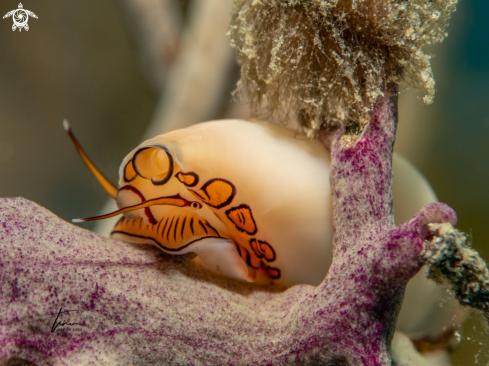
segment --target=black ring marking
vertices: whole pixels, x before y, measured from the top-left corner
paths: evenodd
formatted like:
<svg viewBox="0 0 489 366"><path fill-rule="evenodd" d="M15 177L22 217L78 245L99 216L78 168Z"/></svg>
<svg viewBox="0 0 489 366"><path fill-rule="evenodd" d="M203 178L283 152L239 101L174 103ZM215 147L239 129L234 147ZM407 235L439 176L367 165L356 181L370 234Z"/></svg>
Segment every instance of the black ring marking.
<svg viewBox="0 0 489 366"><path fill-rule="evenodd" d="M183 172L179 172L175 174L175 177L183 184L187 187L192 187L196 186L199 182L199 177L196 173L192 172L185 173ZM181 175L190 175L194 177L194 182L191 184L187 184L182 178L181 180Z"/></svg>
<svg viewBox="0 0 489 366"><path fill-rule="evenodd" d="M262 258L264 257L263 253L261 253L260 249L258 247L258 241L255 239L253 238L249 240L250 246L255 254L258 258ZM255 245L252 244L255 243Z"/></svg>
<svg viewBox="0 0 489 366"><path fill-rule="evenodd" d="M257 227L256 223L252 214L251 208L247 205L245 204L241 204L241 205L234 207L231 208L226 211L226 215L229 219L235 226L240 232L243 232L249 235L255 235L257 232ZM251 232L247 231L246 230L241 228L229 217L232 212L240 209L246 209L249 211L251 220L255 229Z"/></svg>
<svg viewBox="0 0 489 366"><path fill-rule="evenodd" d="M278 268L267 266L266 269L267 274L270 278L275 279L279 279L281 276L281 272ZM275 275L273 275L269 272L271 271L275 271L278 273Z"/></svg>
<svg viewBox="0 0 489 366"><path fill-rule="evenodd" d="M251 262L251 256L249 252L246 248L244 248L245 254L246 256L245 261L249 267L256 269L258 269L261 267L254 267Z"/></svg>
<svg viewBox="0 0 489 366"><path fill-rule="evenodd" d="M251 247L255 253L260 258L265 258L266 261L271 262L275 261L276 259L276 253L274 249L268 242L259 240L252 238L249 242ZM273 258L269 259L265 256L265 252L264 252L261 247L263 243L264 244L272 251L272 257ZM255 246L252 245L253 240L255 242ZM260 254L257 253L257 249L258 251Z"/></svg>
<svg viewBox="0 0 489 366"><path fill-rule="evenodd" d="M138 150L134 155L132 159L134 161L135 161L137 154L147 149L154 148L158 148L164 151L167 155L169 159L169 169L167 174L162 180L158 181L154 181L152 177L150 179L153 184L153 185L157 185L157 186L166 184L171 178L173 174L174 166L173 158L166 149L159 147L149 146L151 147L146 147ZM137 174L143 178L145 179L149 179L140 174L140 173L137 169L137 165L133 162L133 167Z"/></svg>
<svg viewBox="0 0 489 366"><path fill-rule="evenodd" d="M138 175L135 169L134 168L134 164L132 162L132 158L126 165L123 170L123 177L124 181L128 183L133 181L137 176ZM132 164L133 166L133 168L136 173L132 179L127 178L127 167L130 165L128 164Z"/></svg>
<svg viewBox="0 0 489 366"><path fill-rule="evenodd" d="M211 199L210 198L207 192L207 189L209 185L216 181L220 181L226 183L232 187L230 188L232 188L230 197L224 202L216 206L213 205L207 202L203 199L205 204L209 206L214 208L219 209L226 206L230 204L234 198L237 192L236 188L233 183L225 179L221 178L215 178L208 181L203 185L199 191L199 192L203 192L207 197L207 200ZM202 196L197 192L190 190L192 192L202 199Z"/></svg>

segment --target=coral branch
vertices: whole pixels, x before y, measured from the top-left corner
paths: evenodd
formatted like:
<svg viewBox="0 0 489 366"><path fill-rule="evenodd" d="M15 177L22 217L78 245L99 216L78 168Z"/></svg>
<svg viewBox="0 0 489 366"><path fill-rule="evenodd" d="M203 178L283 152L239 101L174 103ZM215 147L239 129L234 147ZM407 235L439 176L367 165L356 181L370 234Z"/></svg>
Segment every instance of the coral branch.
<svg viewBox="0 0 489 366"><path fill-rule="evenodd" d="M168 70L173 61L178 50L178 45L180 30L182 26L182 21L177 4L170 0L125 0L119 3L125 10L130 19L129 24L134 31L140 56L144 67L142 69L154 89L159 92L163 89L167 78Z"/></svg>
<svg viewBox="0 0 489 366"><path fill-rule="evenodd" d="M228 25L232 2L228 0L197 0L190 4L190 19L179 46L179 51L171 68L167 81L156 110L145 136L149 138L173 130L183 128L216 116L224 101L229 101L229 77L234 65L234 55L225 35L225 31Z"/></svg>
<svg viewBox="0 0 489 366"><path fill-rule="evenodd" d="M470 247L464 234L453 228L452 223L433 223L428 226L433 237L425 242L425 249L422 254L422 259L429 267L429 278L430 278L441 284L447 284L455 294L456 297L462 305L470 306L483 312L489 323L489 269L487 265L477 252Z"/></svg>

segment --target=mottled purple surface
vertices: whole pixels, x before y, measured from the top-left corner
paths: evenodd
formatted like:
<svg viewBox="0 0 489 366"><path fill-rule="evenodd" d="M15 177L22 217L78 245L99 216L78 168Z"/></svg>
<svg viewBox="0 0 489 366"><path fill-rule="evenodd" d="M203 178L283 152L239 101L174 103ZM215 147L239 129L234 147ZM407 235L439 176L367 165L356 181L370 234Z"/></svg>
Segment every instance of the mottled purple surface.
<svg viewBox="0 0 489 366"><path fill-rule="evenodd" d="M66 365L104 364L133 365L162 364L189 365L269 365L282 364L341 365L390 365L388 349L406 282L422 267L419 258L429 223L448 222L455 224L455 213L444 204L433 204L425 208L410 221L397 228L393 225L391 179L391 158L395 129L395 98L380 98L372 115L371 121L359 142L352 148L344 147L339 132L332 146L332 184L334 208L335 250L333 263L324 282L319 287L295 286L283 293L221 278L189 265L191 256L175 257L165 255L154 249L110 240L64 222L43 208L22 198L0 200L0 363L5 363L9 358L18 357L41 364ZM65 322L83 322L81 326L60 326L52 333L51 328L59 308L81 311L60 316Z"/></svg>

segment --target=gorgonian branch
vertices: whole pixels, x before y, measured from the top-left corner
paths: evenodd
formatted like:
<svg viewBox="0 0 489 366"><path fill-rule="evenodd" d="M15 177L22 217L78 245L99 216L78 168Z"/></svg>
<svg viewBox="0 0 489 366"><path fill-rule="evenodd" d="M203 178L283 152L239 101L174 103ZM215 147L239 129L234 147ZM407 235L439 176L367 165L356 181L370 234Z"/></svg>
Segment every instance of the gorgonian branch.
<svg viewBox="0 0 489 366"><path fill-rule="evenodd" d="M462 305L468 306L482 311L489 323L489 270L487 265L478 252L472 249L465 234L456 229L450 223L443 223L439 224L429 224L433 236L425 242L425 248L422 254L422 259L429 267L429 277L438 283L448 285Z"/></svg>

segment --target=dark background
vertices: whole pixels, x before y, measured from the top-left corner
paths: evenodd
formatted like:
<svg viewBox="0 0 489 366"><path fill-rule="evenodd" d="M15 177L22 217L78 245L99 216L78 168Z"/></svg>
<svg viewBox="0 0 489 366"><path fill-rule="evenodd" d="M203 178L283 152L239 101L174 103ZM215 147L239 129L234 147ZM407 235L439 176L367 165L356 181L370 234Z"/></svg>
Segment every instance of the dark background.
<svg viewBox="0 0 489 366"><path fill-rule="evenodd" d="M12 31L12 18L2 19L0 25L0 197L23 196L46 207L65 220L96 215L106 201L107 196L80 161L62 127L62 119L68 119L82 144L99 167L112 181L117 182L118 166L124 156L139 143L154 111L158 97L141 69L135 41L128 25L129 20L118 2L106 0L86 0L82 2L54 0L24 0L24 8L33 11L40 19L29 18L30 31ZM471 235L474 245L485 259L489 257L489 0L462 0L448 30L450 36L442 44L431 48L437 92L433 106L425 107L411 90L401 96L399 133L396 149L415 163L432 184L439 198L457 211L459 219L458 227ZM472 315L464 327L462 344L452 354L454 365L488 364L489 358L489 337L480 317ZM1 1L0 16L18 7L17 1ZM180 1L183 17L188 2Z"/></svg>

